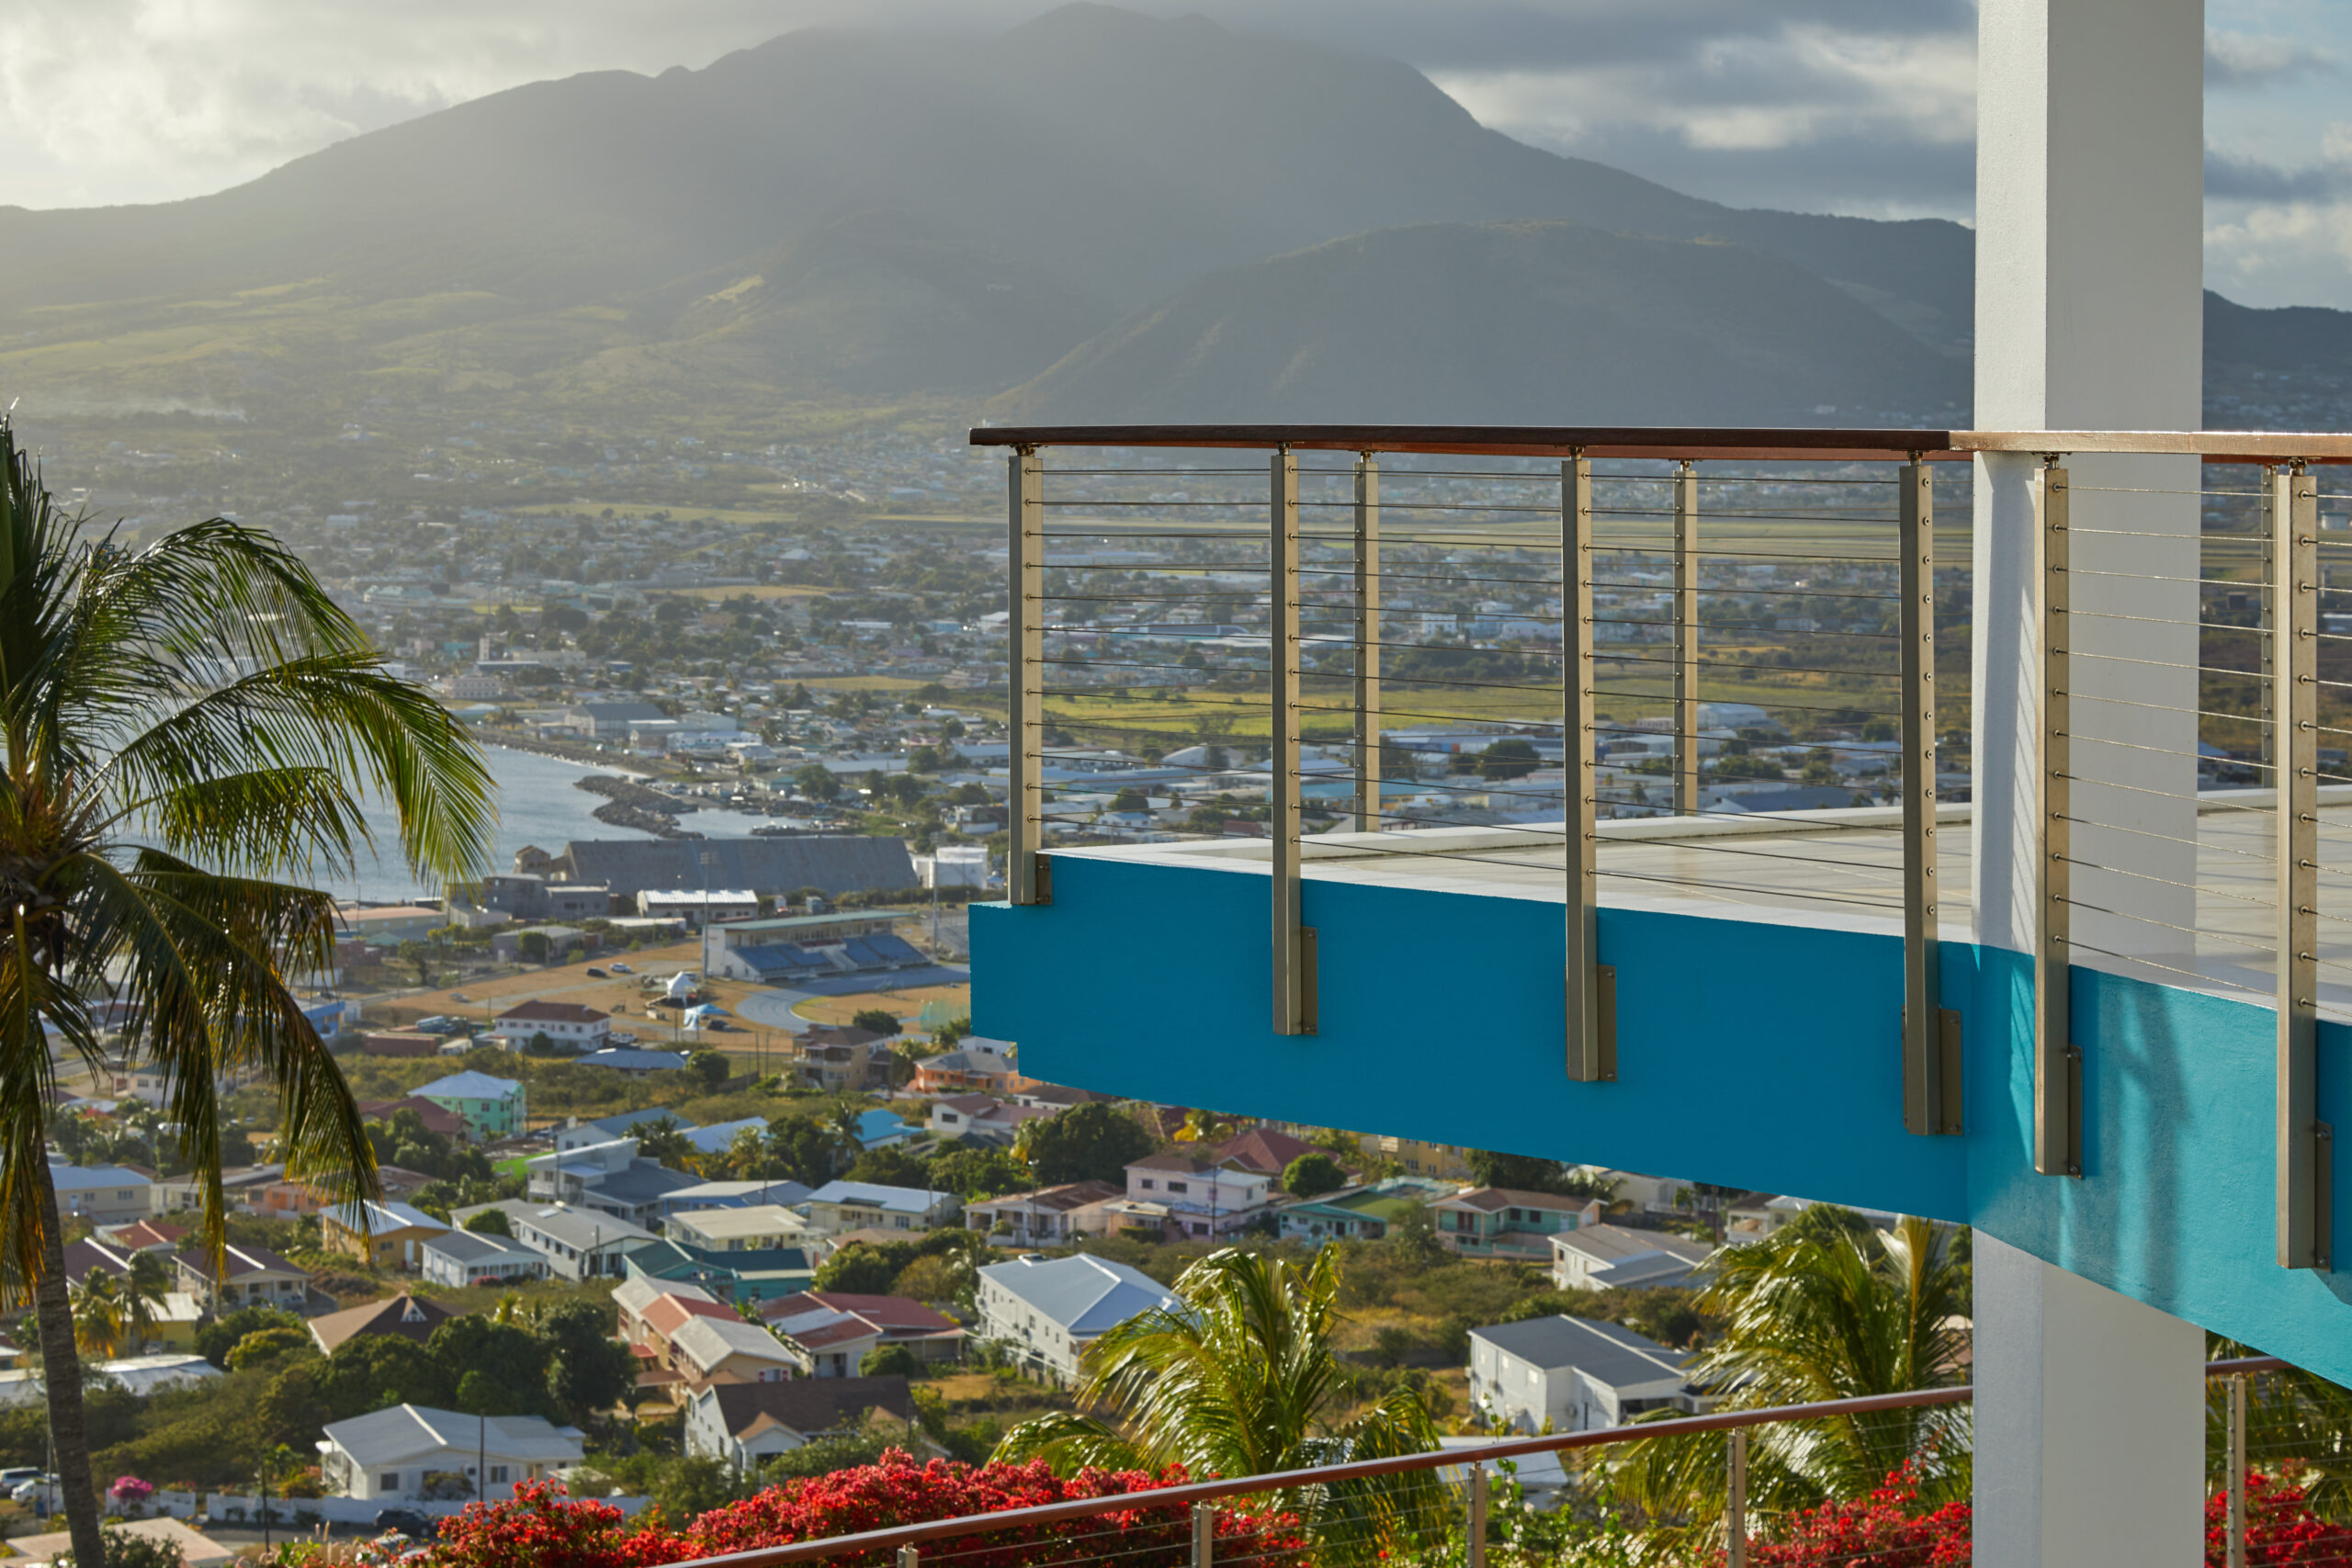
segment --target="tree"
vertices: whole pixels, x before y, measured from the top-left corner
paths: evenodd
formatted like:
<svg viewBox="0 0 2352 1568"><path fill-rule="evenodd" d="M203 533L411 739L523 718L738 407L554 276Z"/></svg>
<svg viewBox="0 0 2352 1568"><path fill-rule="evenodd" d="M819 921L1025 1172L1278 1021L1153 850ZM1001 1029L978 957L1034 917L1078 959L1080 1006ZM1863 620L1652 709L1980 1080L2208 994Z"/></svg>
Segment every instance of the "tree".
<svg viewBox="0 0 2352 1568"><path fill-rule="evenodd" d="M557 1304L537 1325L535 1333L545 1359L547 1386L560 1418L576 1426L623 1403L634 1388L637 1366L628 1348L612 1337L612 1314L600 1303L576 1299Z"/></svg>
<svg viewBox="0 0 2352 1568"><path fill-rule="evenodd" d="M517 947L520 954L527 963L543 964L548 960L551 943L546 933L527 930L517 938Z"/></svg>
<svg viewBox="0 0 2352 1568"><path fill-rule="evenodd" d="M514 1233L511 1219L504 1210L495 1208L485 1208L467 1218L462 1227L466 1232L513 1238Z"/></svg>
<svg viewBox="0 0 2352 1568"><path fill-rule="evenodd" d="M228 1353L248 1335L277 1326L307 1334L304 1320L285 1309L269 1306L253 1306L228 1313L197 1330L192 1343L196 1352L217 1366L225 1367Z"/></svg>
<svg viewBox="0 0 2352 1568"><path fill-rule="evenodd" d="M1905 1216L1892 1229L1858 1237L1832 1218L1718 1251L1693 1305L1724 1320L1722 1331L1687 1367L1695 1382L1726 1391L1719 1407L1747 1408L1819 1402L1935 1387L1959 1381L1960 1330L1971 1312L1966 1273L1931 1221ZM1931 1499L1968 1495L1967 1425L1944 1407L1923 1407L1754 1429L1747 1459L1750 1506L1780 1512L1863 1496L1927 1453L1935 1463L1916 1478ZM1614 1493L1657 1516L1721 1517L1724 1443L1721 1433L1642 1443L1608 1461Z"/></svg>
<svg viewBox="0 0 2352 1568"><path fill-rule="evenodd" d="M853 1015L853 1027L884 1037L897 1036L901 1032L901 1024L897 1015L886 1010L876 1008L859 1010Z"/></svg>
<svg viewBox="0 0 2352 1568"><path fill-rule="evenodd" d="M228 1352L227 1369L235 1371L273 1361L284 1356L309 1348L313 1342L306 1330L280 1327L264 1328L248 1335Z"/></svg>
<svg viewBox="0 0 2352 1568"><path fill-rule="evenodd" d="M913 1351L903 1344L879 1346L862 1356L859 1364L859 1374L865 1376L899 1375L911 1378L920 1374L921 1366Z"/></svg>
<svg viewBox="0 0 2352 1568"><path fill-rule="evenodd" d="M885 1250L859 1241L837 1249L817 1270L811 1284L814 1290L855 1294L888 1295L902 1267Z"/></svg>
<svg viewBox="0 0 2352 1568"><path fill-rule="evenodd" d="M1523 777L1536 769L1540 761L1532 745L1523 739L1508 738L1490 743L1478 757L1477 771L1482 778L1494 781L1508 781Z"/></svg>
<svg viewBox="0 0 2352 1568"><path fill-rule="evenodd" d="M395 952L398 961L413 968L417 984L420 987L430 988L435 984L435 966L438 954L430 943L413 940L404 940L398 943Z"/></svg>
<svg viewBox="0 0 2352 1568"><path fill-rule="evenodd" d="M930 1190L933 1184L931 1169L922 1158L899 1147L883 1147L865 1151L851 1164L844 1175L846 1179L888 1186Z"/></svg>
<svg viewBox="0 0 2352 1568"><path fill-rule="evenodd" d="M678 1121L665 1112L661 1116L630 1128L629 1135L638 1139L638 1156L674 1168L682 1168L699 1153Z"/></svg>
<svg viewBox="0 0 2352 1568"><path fill-rule="evenodd" d="M1125 1166L1154 1152L1155 1139L1133 1118L1110 1102L1095 1101L1071 1108L1050 1118L1024 1123L1026 1151L1039 1185L1057 1185L1092 1179L1123 1183Z"/></svg>
<svg viewBox="0 0 2352 1568"><path fill-rule="evenodd" d="M1546 1158L1481 1150L1464 1150L1464 1159L1475 1179L1482 1186L1538 1192L1558 1192L1566 1173L1562 1162Z"/></svg>
<svg viewBox="0 0 2352 1568"><path fill-rule="evenodd" d="M1148 1310L1109 1328L1083 1355L1078 1409L1116 1411L1118 1428L1091 1415L1058 1411L1016 1427L999 1446L998 1461L1042 1456L1065 1474L1089 1466L1154 1471L1177 1463L1193 1475L1246 1476L1423 1451L1437 1447L1436 1425L1416 1393L1402 1385L1352 1416L1351 1383L1335 1349L1340 1278L1336 1251L1326 1247L1305 1268L1280 1258L1225 1248L1188 1267L1173 1284L1176 1306ZM1363 1555L1409 1540L1436 1513L1442 1491L1428 1472L1306 1490L1277 1501L1305 1517L1332 1555Z"/></svg>
<svg viewBox="0 0 2352 1568"><path fill-rule="evenodd" d="M764 1142L769 1167L753 1176L738 1173L738 1179L788 1179L817 1187L831 1179L839 1167L840 1145L832 1131L807 1116L786 1115L771 1120Z"/></svg>
<svg viewBox="0 0 2352 1568"><path fill-rule="evenodd" d="M731 1075L731 1064L725 1054L714 1048L706 1046L694 1051L687 1055L685 1071L698 1079L707 1089L715 1091L723 1087Z"/></svg>
<svg viewBox="0 0 2352 1568"><path fill-rule="evenodd" d="M220 517L175 529L138 550L57 506L10 424L0 423L0 876L17 915L0 946L0 1188L1 1267L34 1308L71 1544L86 1564L103 1561L59 1210L44 1148L60 1056L100 1067L99 997L122 1010L121 1036L166 1077L168 1108L199 1197L192 1251L219 1264L227 1218L220 1181L220 1082L240 1073L276 1089L286 1170L340 1201L378 1195L373 1158L347 1085L287 981L332 967L338 919L334 896L284 878L347 879L372 841L361 801L372 793L393 805L402 854L417 879L435 886L477 878L489 861L492 781L474 739L431 695L388 672L370 638L300 559L265 532Z"/></svg>
<svg viewBox="0 0 2352 1568"><path fill-rule="evenodd" d="M793 774L794 788L805 798L821 802L832 802L842 795L842 786L837 776L820 763L811 762L802 767Z"/></svg>
<svg viewBox="0 0 2352 1568"><path fill-rule="evenodd" d="M1341 1167L1328 1154L1315 1152L1298 1156L1285 1168L1283 1178L1283 1190L1297 1198L1309 1199L1347 1186L1348 1176Z"/></svg>
<svg viewBox="0 0 2352 1568"><path fill-rule="evenodd" d="M1029 1185L1029 1171L1001 1148L961 1143L949 1146L932 1159L930 1169L931 1185L942 1190L954 1191L968 1201L987 1199L1023 1190Z"/></svg>

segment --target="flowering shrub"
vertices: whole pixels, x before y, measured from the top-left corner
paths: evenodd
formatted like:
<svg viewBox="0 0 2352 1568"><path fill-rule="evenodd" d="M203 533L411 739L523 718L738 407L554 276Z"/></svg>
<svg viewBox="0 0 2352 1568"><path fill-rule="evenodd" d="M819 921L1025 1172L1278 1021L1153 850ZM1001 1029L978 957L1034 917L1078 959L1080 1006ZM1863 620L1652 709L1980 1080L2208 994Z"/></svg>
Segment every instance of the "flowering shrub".
<svg viewBox="0 0 2352 1568"><path fill-rule="evenodd" d="M155 1489L151 1483L135 1476L124 1475L117 1478L109 1490L108 1496L118 1504L143 1505L152 1499Z"/></svg>
<svg viewBox="0 0 2352 1568"><path fill-rule="evenodd" d="M1971 1562L1971 1508L1967 1503L1952 1502L1921 1512L1916 1481L1906 1467L1893 1473L1865 1499L1832 1501L1792 1516L1779 1540L1752 1541L1747 1554L1750 1564L1794 1568L1833 1564L1875 1568L1944 1568Z"/></svg>
<svg viewBox="0 0 2352 1568"><path fill-rule="evenodd" d="M2300 1565L2338 1564L2352 1555L2352 1529L2328 1524L2310 1512L2304 1488L2250 1471L2246 1479L2247 1562L2250 1568L2296 1568ZM2206 1513L2206 1561L2215 1568L2226 1568L2228 1558L2228 1501L2225 1490L2209 1498Z"/></svg>
<svg viewBox="0 0 2352 1568"><path fill-rule="evenodd" d="M1074 1500L1137 1495L1137 1505L1098 1515L956 1538L958 1568L1020 1568L1070 1560L1069 1543L1117 1532L1121 1568L1180 1568L1190 1561L1192 1518L1183 1505L1153 1506L1142 1495L1185 1481L1181 1469L1159 1473L1087 1472L1070 1479L1057 1477L1044 1462L974 1466L943 1459L920 1463L895 1449L874 1463L787 1483L673 1529L657 1517L634 1527L609 1503L569 1497L559 1484L526 1483L512 1502L477 1503L444 1525L431 1561L439 1568L638 1568L810 1540ZM1295 1517L1221 1511L1216 1521L1217 1557L1251 1560L1258 1568L1305 1568L1306 1543ZM888 1568L895 1554L876 1551L832 1560L838 1568Z"/></svg>

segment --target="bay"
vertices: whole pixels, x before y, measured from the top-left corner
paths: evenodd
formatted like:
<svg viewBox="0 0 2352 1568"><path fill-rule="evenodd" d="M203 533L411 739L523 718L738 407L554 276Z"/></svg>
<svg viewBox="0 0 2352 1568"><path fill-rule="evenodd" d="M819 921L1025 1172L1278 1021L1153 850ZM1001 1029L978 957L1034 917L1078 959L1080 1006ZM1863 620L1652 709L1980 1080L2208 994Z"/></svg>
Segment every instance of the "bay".
<svg viewBox="0 0 2352 1568"><path fill-rule="evenodd" d="M528 844L556 854L568 840L594 839L647 839L651 835L599 822L592 815L605 797L576 787L576 781L594 773L623 772L616 767L584 764L502 747L487 747L484 753L497 785L499 821L490 869L500 873L512 871L515 852ZM383 853L372 861L363 858L356 877L321 880L316 884L347 898L387 903L438 895L441 889L419 885L397 852L396 818L387 803L369 801L365 815ZM681 823L692 830L712 836L743 836L763 819L735 811L705 810L681 816Z"/></svg>

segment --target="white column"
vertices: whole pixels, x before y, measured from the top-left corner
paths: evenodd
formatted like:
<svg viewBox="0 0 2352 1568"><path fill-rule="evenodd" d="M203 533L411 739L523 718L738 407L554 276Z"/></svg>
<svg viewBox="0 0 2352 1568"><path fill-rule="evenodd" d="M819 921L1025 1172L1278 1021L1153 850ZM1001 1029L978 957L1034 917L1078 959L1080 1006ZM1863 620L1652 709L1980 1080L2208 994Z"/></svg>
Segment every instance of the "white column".
<svg viewBox="0 0 2352 1568"><path fill-rule="evenodd" d="M2202 0L1983 0L1980 12L1974 422L1985 429L2197 429L2201 423ZM2201 1561L2202 1331L1978 1233L1975 1252L1975 1561L2000 1568L2188 1567ZM2160 921L2072 911L2079 944L2193 966L2193 908L2196 675L2197 464L2183 459L2070 457L2072 601L2079 614L2069 624L2074 855L2073 881L2075 899ZM2039 520L2036 457L1979 460L1974 546L1975 839L1973 909L1979 941L2021 953L2033 950L2041 914L2030 900L2037 838L2030 757L2040 720L2040 616L2031 544ZM2114 961L2077 950L2076 964L2114 968ZM2091 1179L2129 1179L2098 1168L2094 1140ZM2103 571L2184 581L2126 581Z"/></svg>
<svg viewBox="0 0 2352 1568"><path fill-rule="evenodd" d="M1984 0L1980 12L1974 420L1985 429L2196 429L2201 424L2201 0ZM2194 678L2199 467L2193 459L2070 457L2072 522L2073 773L2075 818L2138 831L2075 826L2075 858L2074 884L2076 901L2145 918L2074 911L2075 936L2085 946L2192 965L2193 898ZM2026 757L2039 717L2037 594L2030 566L2036 457L1980 459L1974 548L1977 835L1973 895L1979 941L2029 952L2039 926L2029 899L2034 833ZM2123 581L2103 571L2169 578L2170 581ZM2077 962L2113 966L2087 952Z"/></svg>
<svg viewBox="0 0 2352 1568"><path fill-rule="evenodd" d="M1974 1562L1986 1568L2190 1568L2203 1562L2204 1334L2197 1326L2073 1275L1979 1232L1974 1247Z"/></svg>

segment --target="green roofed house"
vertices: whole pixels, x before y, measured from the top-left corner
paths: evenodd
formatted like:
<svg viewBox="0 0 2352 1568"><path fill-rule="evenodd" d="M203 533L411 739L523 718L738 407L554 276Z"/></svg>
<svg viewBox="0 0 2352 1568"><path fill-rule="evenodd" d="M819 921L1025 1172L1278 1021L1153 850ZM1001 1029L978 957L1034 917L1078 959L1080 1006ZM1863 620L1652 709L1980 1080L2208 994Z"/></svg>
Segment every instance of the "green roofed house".
<svg viewBox="0 0 2352 1568"><path fill-rule="evenodd" d="M1286 1240L1377 1239L1384 1237L1391 1225L1407 1213L1454 1192L1453 1186L1424 1178L1401 1177L1362 1187L1345 1189L1313 1199L1293 1203L1277 1211L1280 1238Z"/></svg>
<svg viewBox="0 0 2352 1568"><path fill-rule="evenodd" d="M468 1069L428 1083L413 1091L413 1095L453 1112L465 1122L469 1135L474 1142L488 1142L524 1132L526 1114L525 1089L522 1083Z"/></svg>
<svg viewBox="0 0 2352 1568"><path fill-rule="evenodd" d="M665 1240L649 1243L628 1253L623 1259L628 1279L650 1280L658 1284L691 1284L722 1302L764 1302L796 1294L812 1287L816 1265L804 1248L792 1247L721 1251Z"/></svg>

